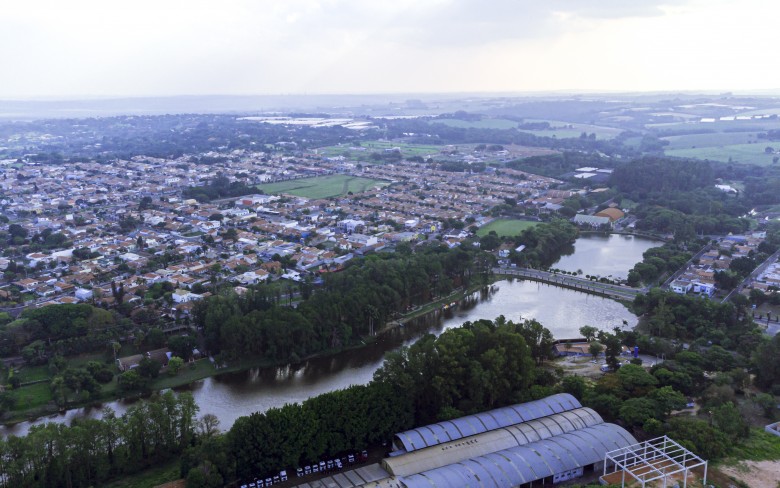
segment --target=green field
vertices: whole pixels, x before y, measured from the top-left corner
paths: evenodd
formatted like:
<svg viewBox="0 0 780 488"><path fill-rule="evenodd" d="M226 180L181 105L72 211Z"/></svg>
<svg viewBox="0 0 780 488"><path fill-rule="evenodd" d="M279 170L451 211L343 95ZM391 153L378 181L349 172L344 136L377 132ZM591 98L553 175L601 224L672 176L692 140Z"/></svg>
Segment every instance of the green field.
<svg viewBox="0 0 780 488"><path fill-rule="evenodd" d="M516 236L526 229L538 225L538 222L513 219L498 219L500 220L495 220L477 230L477 235L481 237L488 234L491 231L495 231L497 235L501 237L506 236Z"/></svg>
<svg viewBox="0 0 780 488"><path fill-rule="evenodd" d="M571 138L579 138L583 132L589 134L594 133L597 139L610 139L615 137L624 130L610 127L586 124L571 123L563 121L536 119L527 119L526 122L548 122L553 128L546 130L520 130L540 137Z"/></svg>
<svg viewBox="0 0 780 488"><path fill-rule="evenodd" d="M438 123L447 125L451 127L466 128L495 129L506 129L517 128L518 122L505 119L491 119L489 118L476 121L468 121L457 119L435 119L428 121L433 124Z"/></svg>
<svg viewBox="0 0 780 488"><path fill-rule="evenodd" d="M669 145L665 146L665 150L690 149L706 147L747 144L751 142L762 143L757 137L757 132L730 132L726 133L712 133L694 134L663 137L662 140L669 142Z"/></svg>
<svg viewBox="0 0 780 488"><path fill-rule="evenodd" d="M388 185L388 181L345 175L331 175L327 176L308 178L258 185L257 188L268 194L287 194L314 199L319 199L344 195L349 192L358 193L377 186L382 187Z"/></svg>
<svg viewBox="0 0 780 488"><path fill-rule="evenodd" d="M772 146L776 149L780 149L780 144L763 142L765 143L745 144L740 144L695 148L666 150L665 154L669 156L700 159L706 159L714 161L747 163L765 166L771 165L775 154L766 154L764 149L768 146Z"/></svg>

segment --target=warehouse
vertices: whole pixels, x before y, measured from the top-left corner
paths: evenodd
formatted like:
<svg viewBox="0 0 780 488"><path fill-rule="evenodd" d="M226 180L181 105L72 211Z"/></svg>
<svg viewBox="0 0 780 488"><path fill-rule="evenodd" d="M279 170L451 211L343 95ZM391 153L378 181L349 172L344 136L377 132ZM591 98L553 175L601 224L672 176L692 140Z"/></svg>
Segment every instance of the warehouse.
<svg viewBox="0 0 780 488"><path fill-rule="evenodd" d="M584 473L602 469L605 453L637 443L633 436L617 425L605 423L598 413L589 408L585 408L570 394L558 394L543 399L426 426L397 434L394 440L395 451L381 463L392 479L409 488L424 487L474 486L493 487L530 486L555 483L582 476Z"/></svg>
<svg viewBox="0 0 780 488"><path fill-rule="evenodd" d="M621 427L604 422L597 412L584 406L570 394L557 394L536 401L510 406L421 427L396 434L393 443L393 452L380 463L360 468L365 471L358 476L341 473L301 485L307 488L389 487L400 488L447 488L455 486L494 487L530 487L548 485L579 477L586 473L603 471L606 453L636 444L637 440Z"/></svg>

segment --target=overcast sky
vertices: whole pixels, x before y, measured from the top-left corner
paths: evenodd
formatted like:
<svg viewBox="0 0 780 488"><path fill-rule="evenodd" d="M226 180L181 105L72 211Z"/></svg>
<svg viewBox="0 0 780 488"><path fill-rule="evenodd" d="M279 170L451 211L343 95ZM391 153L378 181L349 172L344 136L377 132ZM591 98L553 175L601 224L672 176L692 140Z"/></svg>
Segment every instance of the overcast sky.
<svg viewBox="0 0 780 488"><path fill-rule="evenodd" d="M565 90L642 91L671 90L747 90L780 88L780 65L771 53L777 43L780 2L773 0L205 0L2 0L0 7L0 98L83 97L220 94L311 94L445 92L511 92Z"/></svg>

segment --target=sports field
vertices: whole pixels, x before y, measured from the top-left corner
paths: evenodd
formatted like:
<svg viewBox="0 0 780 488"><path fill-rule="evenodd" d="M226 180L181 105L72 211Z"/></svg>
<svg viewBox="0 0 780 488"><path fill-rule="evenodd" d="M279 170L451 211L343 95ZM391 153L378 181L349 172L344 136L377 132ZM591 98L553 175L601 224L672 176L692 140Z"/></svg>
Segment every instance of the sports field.
<svg viewBox="0 0 780 488"><path fill-rule="evenodd" d="M477 235L481 237L488 234L491 231L495 231L497 235L501 237L506 236L516 236L526 229L534 226L538 224L538 222L514 219L498 219L500 220L495 220L477 230Z"/></svg>
<svg viewBox="0 0 780 488"><path fill-rule="evenodd" d="M326 176L307 178L257 185L257 188L268 194L287 194L314 199L318 199L344 195L349 192L356 193L363 192L370 188L387 186L389 181L343 175L330 175Z"/></svg>

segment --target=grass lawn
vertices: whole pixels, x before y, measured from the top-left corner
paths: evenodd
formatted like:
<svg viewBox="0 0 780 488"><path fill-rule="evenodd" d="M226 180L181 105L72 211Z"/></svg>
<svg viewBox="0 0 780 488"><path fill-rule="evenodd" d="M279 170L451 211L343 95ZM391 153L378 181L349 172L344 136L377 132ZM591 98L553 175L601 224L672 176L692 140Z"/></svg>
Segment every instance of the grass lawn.
<svg viewBox="0 0 780 488"><path fill-rule="evenodd" d="M214 367L208 359L202 359L194 362L194 367L189 363L184 364L176 376L170 376L166 370L162 370L159 377L152 383L152 389L157 390L176 387L196 381L213 375L215 371Z"/></svg>
<svg viewBox="0 0 780 488"><path fill-rule="evenodd" d="M52 397L48 381L31 385L21 387L10 392L11 397L15 399L15 405L13 410L20 411L24 411L34 409L45 405L52 401Z"/></svg>
<svg viewBox="0 0 780 488"><path fill-rule="evenodd" d="M166 463L146 470L140 473L126 477L122 479L106 485L106 488L145 488L156 487L172 481L180 479L180 463L176 460Z"/></svg>
<svg viewBox="0 0 780 488"><path fill-rule="evenodd" d="M748 438L733 445L729 458L736 460L751 460L755 461L780 459L780 437L770 434L759 428L752 428Z"/></svg>
<svg viewBox="0 0 780 488"><path fill-rule="evenodd" d="M51 375L47 365L42 365L40 366L24 366L14 375L23 383L48 379Z"/></svg>
<svg viewBox="0 0 780 488"><path fill-rule="evenodd" d="M524 230L538 224L539 222L514 219L498 219L500 220L495 220L477 230L477 235L481 237L488 234L491 231L495 231L500 237L505 236L515 236Z"/></svg>
<svg viewBox="0 0 780 488"><path fill-rule="evenodd" d="M328 175L328 176L308 178L258 185L257 188L269 194L278 194L283 193L308 198L316 199L332 197L343 195L349 192L358 193L377 186L387 186L389 182L381 180L343 175Z"/></svg>
<svg viewBox="0 0 780 488"><path fill-rule="evenodd" d="M724 146L700 147L694 148L665 150L665 155L685 158L706 159L723 162L729 162L730 157L733 162L747 163L765 166L771 166L773 158L777 155L765 153L765 148L773 144L765 142L763 143L726 145ZM780 144L775 143L775 149L780 149Z"/></svg>

